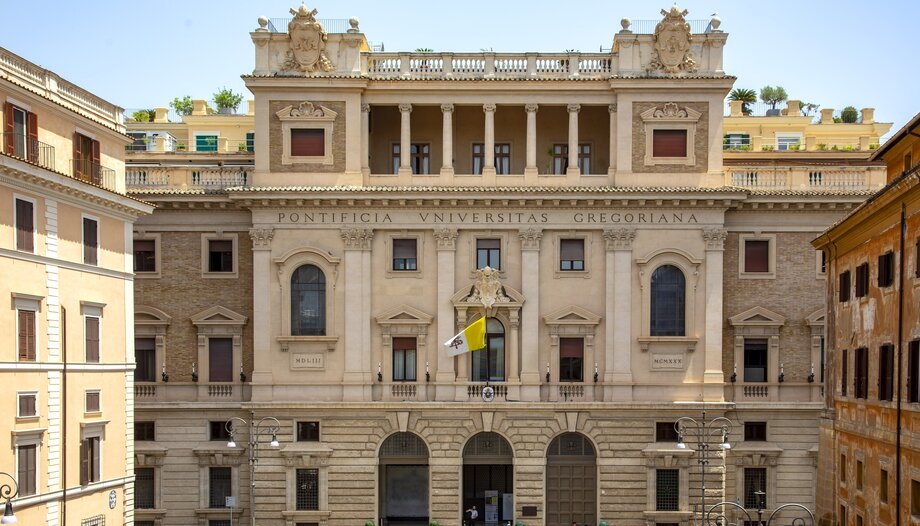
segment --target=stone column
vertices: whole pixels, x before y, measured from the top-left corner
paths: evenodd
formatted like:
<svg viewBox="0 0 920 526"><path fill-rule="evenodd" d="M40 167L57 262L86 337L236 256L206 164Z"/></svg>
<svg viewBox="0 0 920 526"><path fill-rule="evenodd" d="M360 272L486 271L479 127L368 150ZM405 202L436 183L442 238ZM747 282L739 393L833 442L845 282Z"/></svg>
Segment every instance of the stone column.
<svg viewBox="0 0 920 526"><path fill-rule="evenodd" d="M578 116L580 109L580 104L568 104L567 109L569 116L568 145L568 167L566 175L579 175L580 173L578 162L578 143L579 139L578 128Z"/></svg>
<svg viewBox="0 0 920 526"><path fill-rule="evenodd" d="M484 144L484 163L482 175L495 175L495 141L494 118L496 110L496 105L491 103L483 104L483 109L485 117Z"/></svg>
<svg viewBox="0 0 920 526"><path fill-rule="evenodd" d="M520 348L519 344L520 328L520 311L517 309L512 309L509 313L510 321L508 333L508 340L506 348L506 380L511 384L520 382L519 361L519 356Z"/></svg>
<svg viewBox="0 0 920 526"><path fill-rule="evenodd" d="M538 104L525 104L525 109L527 118L526 123L526 156L525 175L536 175L538 172L536 156L536 119L538 108Z"/></svg>
<svg viewBox="0 0 920 526"><path fill-rule="evenodd" d="M521 251L522 293L524 297L524 303L521 310L521 401L538 401L540 396L540 388L541 380L539 359L540 309L539 299L540 289L539 267L540 243L543 235L542 230L532 228L519 231L521 242Z"/></svg>
<svg viewBox="0 0 920 526"><path fill-rule="evenodd" d="M364 176L370 175L369 158L369 132L370 128L369 121L370 105L362 102L361 107L361 171Z"/></svg>
<svg viewBox="0 0 920 526"><path fill-rule="evenodd" d="M704 384L715 384L705 386L705 401L721 401L724 397L723 387L724 377L722 369L722 334L723 312L723 265L724 243L727 233L722 229L709 229L703 231L703 238L706 246L705 259L705 327L704 331L705 351L704 361L705 365Z"/></svg>
<svg viewBox="0 0 920 526"><path fill-rule="evenodd" d="M442 154L443 158L442 165L440 172L441 175L453 175L454 171L453 162L453 148L452 125L452 116L454 109L454 104L441 104L443 128L442 131Z"/></svg>
<svg viewBox="0 0 920 526"><path fill-rule="evenodd" d="M251 382L253 400L266 401L272 400L272 389L273 381L271 347L272 333L271 312L271 280L274 275L271 262L271 245L274 233L272 228L250 228L249 234L253 244L253 315L252 320L253 332L253 368Z"/></svg>
<svg viewBox="0 0 920 526"><path fill-rule="evenodd" d="M373 233L372 229L350 228L341 229L341 237L344 243L344 284L345 288L344 349L343 401L369 401L371 397L371 385L374 380L371 375L370 350L370 295L371 279L370 256Z"/></svg>
<svg viewBox="0 0 920 526"><path fill-rule="evenodd" d="M632 385L633 380L631 372L632 336L632 244L636 235L636 230L632 228L606 229L603 234L606 242L606 266L605 375L605 400L632 400Z"/></svg>
<svg viewBox="0 0 920 526"><path fill-rule="evenodd" d="M613 103L608 106L609 114L609 158L608 175L612 176L615 175L616 169L617 145L617 104Z"/></svg>
<svg viewBox="0 0 920 526"><path fill-rule="evenodd" d="M456 334L454 323L454 309L450 299L455 291L455 262L457 230L450 228L443 228L434 230L434 236L437 242L437 340L434 344L437 348L436 377L436 400L454 400L454 392L455 370L454 368L455 358L448 356L442 345Z"/></svg>
<svg viewBox="0 0 920 526"><path fill-rule="evenodd" d="M400 139L400 167L398 171L399 175L411 175L411 120L412 105L408 103L401 103L399 106L401 116Z"/></svg>

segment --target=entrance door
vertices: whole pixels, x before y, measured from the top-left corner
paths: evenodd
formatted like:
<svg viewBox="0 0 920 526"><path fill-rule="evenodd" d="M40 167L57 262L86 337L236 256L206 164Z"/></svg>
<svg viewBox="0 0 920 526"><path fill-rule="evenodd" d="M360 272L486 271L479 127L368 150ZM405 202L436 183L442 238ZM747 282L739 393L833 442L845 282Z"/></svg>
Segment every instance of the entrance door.
<svg viewBox="0 0 920 526"><path fill-rule="evenodd" d="M429 514L429 489L428 448L422 439L413 433L403 432L393 434L385 440L380 449L379 489L380 523L389 526L427 526Z"/></svg>
<svg viewBox="0 0 920 526"><path fill-rule="evenodd" d="M505 499L513 499L514 484L513 453L510 445L499 433L485 432L473 436L465 447L463 453L463 511L475 506L479 516L469 524L480 524L513 521L513 506L504 506ZM464 521L468 518L464 513Z"/></svg>
<svg viewBox="0 0 920 526"><path fill-rule="evenodd" d="M565 526L575 522L579 524L595 524L597 508L596 457L594 447L587 438L578 433L566 433L555 438L551 443L547 453L546 488L546 525L551 526Z"/></svg>

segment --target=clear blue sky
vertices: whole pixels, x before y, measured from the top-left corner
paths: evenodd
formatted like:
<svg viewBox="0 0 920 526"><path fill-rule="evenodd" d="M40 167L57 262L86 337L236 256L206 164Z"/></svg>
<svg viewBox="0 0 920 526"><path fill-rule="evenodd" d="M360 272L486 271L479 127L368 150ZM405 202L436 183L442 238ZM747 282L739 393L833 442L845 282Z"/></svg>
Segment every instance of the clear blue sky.
<svg viewBox="0 0 920 526"><path fill-rule="evenodd" d="M207 99L223 85L249 96L239 76L252 71L254 50L248 33L257 27L257 16L285 17L298 0L169 0L134 2L93 0L78 2L3 0L2 18L21 22L4 24L0 44L125 108L162 106L178 94ZM895 130L920 111L920 74L914 64L920 51L916 38L916 22L920 17L920 3L914 0L761 2L716 0L685 0L678 5L689 10L689 19L704 19L717 10L730 37L725 52L725 71L739 78L734 86L758 89L767 84L784 86L791 97L838 109L847 105L876 107L876 120L893 122ZM361 18L361 28L371 42L383 42L389 52L423 47L447 51L560 51L574 48L586 52L609 46L623 16L638 20L660 18L659 9L670 7L672 0L462 1L350 1L315 0L307 5L319 9L319 18Z"/></svg>

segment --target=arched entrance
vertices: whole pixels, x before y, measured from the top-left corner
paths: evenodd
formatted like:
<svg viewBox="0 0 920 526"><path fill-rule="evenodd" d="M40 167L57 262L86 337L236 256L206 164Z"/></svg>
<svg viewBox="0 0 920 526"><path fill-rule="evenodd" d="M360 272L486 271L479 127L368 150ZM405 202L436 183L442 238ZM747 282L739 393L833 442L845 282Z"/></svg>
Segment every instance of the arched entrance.
<svg viewBox="0 0 920 526"><path fill-rule="evenodd" d="M381 446L379 453L379 524L392 526L428 524L429 504L429 472L428 465L429 451L423 440L412 432L399 432L388 437Z"/></svg>
<svg viewBox="0 0 920 526"><path fill-rule="evenodd" d="M546 524L553 526L565 526L575 522L579 524L595 524L597 508L596 455L593 445L587 437L578 433L565 433L552 440L547 452L546 485Z"/></svg>
<svg viewBox="0 0 920 526"><path fill-rule="evenodd" d="M463 511L475 505L479 513L474 523L481 523L512 520L514 507L513 500L513 450L510 444L499 434L492 432L482 432L473 436L466 445L463 451Z"/></svg>

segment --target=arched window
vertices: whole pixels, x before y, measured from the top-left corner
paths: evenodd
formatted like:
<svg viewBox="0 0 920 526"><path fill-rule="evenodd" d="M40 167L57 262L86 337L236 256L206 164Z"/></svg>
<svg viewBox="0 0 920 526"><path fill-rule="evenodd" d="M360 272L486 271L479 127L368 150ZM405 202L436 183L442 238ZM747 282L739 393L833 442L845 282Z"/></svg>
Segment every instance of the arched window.
<svg viewBox="0 0 920 526"><path fill-rule="evenodd" d="M653 273L651 278L650 305L650 336L685 336L685 278L683 272L678 268L672 265L664 265L657 268Z"/></svg>
<svg viewBox="0 0 920 526"><path fill-rule="evenodd" d="M293 273L291 279L291 335L326 335L326 283L324 273L315 265L308 264L299 267Z"/></svg>
<svg viewBox="0 0 920 526"><path fill-rule="evenodd" d="M472 352L472 381L504 381L505 335L504 327L500 321L494 318L487 318L486 323L486 348Z"/></svg>

